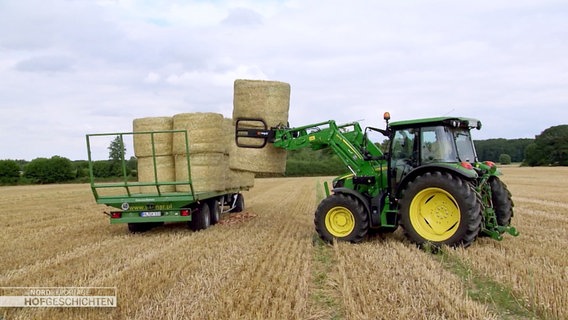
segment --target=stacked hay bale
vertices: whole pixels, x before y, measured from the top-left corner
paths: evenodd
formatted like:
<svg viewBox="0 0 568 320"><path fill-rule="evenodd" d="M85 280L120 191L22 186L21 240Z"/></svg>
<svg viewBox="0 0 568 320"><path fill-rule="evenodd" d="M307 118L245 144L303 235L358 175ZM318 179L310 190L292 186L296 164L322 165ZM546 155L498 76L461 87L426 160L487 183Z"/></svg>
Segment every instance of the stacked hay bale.
<svg viewBox="0 0 568 320"><path fill-rule="evenodd" d="M253 172L245 171L237 169L230 168L230 153L233 148L236 148L235 137L235 126L231 118L224 118L224 126L226 143L225 160L226 158L227 173L226 188L227 190L243 187L253 187L254 185L255 173Z"/></svg>
<svg viewBox="0 0 568 320"><path fill-rule="evenodd" d="M155 117L135 119L133 123L134 132L151 132L169 130L183 130L183 132L153 133L153 139L151 134L134 134L134 147L135 155L138 159L138 181L150 183L172 181L183 182L191 180L195 192L219 191L232 190L254 186L255 173L284 174L286 166L286 151L267 144L263 149L240 148L235 145L235 124L232 119L226 119L219 113L198 113L179 113L171 117ZM234 84L234 99L233 118L259 118L264 120L269 128L288 123L290 85L284 82L252 80L236 80ZM159 187L162 192L190 192L190 186L186 184ZM156 186L140 187L141 193L156 193ZM250 138L251 143L259 143L259 140Z"/></svg>
<svg viewBox="0 0 568 320"><path fill-rule="evenodd" d="M134 153L138 160L137 173L138 171L138 181L143 182L154 183L156 180L160 182L170 181L175 181L174 158L172 154L172 132L147 134L141 132L149 132L172 130L173 121L171 117L148 117L133 120L133 132L138 133L133 135ZM145 193L154 193L158 191L155 186L141 186L138 192ZM160 192L174 192L176 187L172 185L160 186ZM154 171L154 159L153 155L155 155L155 162L156 171ZM154 142L152 145L152 138Z"/></svg>
<svg viewBox="0 0 568 320"><path fill-rule="evenodd" d="M193 188L195 192L211 191L225 191L225 185L227 166L227 161L225 158L226 146L225 133L223 125L223 115L215 113L181 113L173 116L173 130L184 130L187 134L189 142L189 154L187 154L185 134L181 133L174 133L172 150L175 160L175 177L177 182L188 181L190 176L193 184ZM182 192L190 192L190 185L177 185L175 191Z"/></svg>
<svg viewBox="0 0 568 320"><path fill-rule="evenodd" d="M276 81L246 80L239 79L234 82L234 98L233 119L240 118L262 118L266 123L268 128L287 124L290 98L290 84ZM271 144L267 144L264 148L260 149L248 148L238 148L235 143L232 143L230 152L229 165L231 169L260 173L269 173L284 174L286 167L286 151L282 149L276 148ZM259 143L260 140L249 138L251 144Z"/></svg>

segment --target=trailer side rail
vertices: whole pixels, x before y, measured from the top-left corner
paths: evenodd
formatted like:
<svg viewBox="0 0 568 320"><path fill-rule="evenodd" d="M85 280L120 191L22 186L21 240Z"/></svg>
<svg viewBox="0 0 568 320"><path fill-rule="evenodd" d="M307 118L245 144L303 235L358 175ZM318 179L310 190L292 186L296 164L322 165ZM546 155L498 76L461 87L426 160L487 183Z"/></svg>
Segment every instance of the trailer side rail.
<svg viewBox="0 0 568 320"><path fill-rule="evenodd" d="M189 142L187 130L162 130L158 131L123 132L111 133L86 134L86 139L88 154L89 176L91 189L97 203L107 204L115 202L118 199L129 198L133 199L153 197L182 198L192 200L197 198L192 184L189 155ZM156 134L168 134L166 133L179 134L183 134L185 141L185 155L187 158L187 180L179 181L161 181L158 177L158 171L155 138ZM120 166L121 174L120 181L110 182L103 182L97 181L94 172L94 163L92 151L92 146L93 140L99 137L118 137L121 149ZM125 156L125 137L131 136L133 140L135 135L150 135L153 165L153 181L145 182L141 182L129 181L129 176L127 168L127 160ZM189 192L163 192L163 186L178 186L184 185L189 186ZM155 187L156 193L146 193L134 192L141 187ZM107 195L102 195L100 191L112 189L119 194ZM123 190L122 193L116 191Z"/></svg>

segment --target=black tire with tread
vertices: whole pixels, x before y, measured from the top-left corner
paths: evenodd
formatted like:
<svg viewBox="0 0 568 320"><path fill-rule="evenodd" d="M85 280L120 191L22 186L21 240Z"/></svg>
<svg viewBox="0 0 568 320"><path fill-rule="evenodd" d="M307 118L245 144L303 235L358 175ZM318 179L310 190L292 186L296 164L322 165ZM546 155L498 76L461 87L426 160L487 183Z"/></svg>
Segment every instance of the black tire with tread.
<svg viewBox="0 0 568 320"><path fill-rule="evenodd" d="M369 228L368 215L362 203L354 197L341 193L337 193L329 196L322 201L318 206L315 213L315 217L314 221L316 230L320 237L325 241L331 243L335 239L342 241L348 241L354 243L361 242L366 236ZM326 220L326 216L330 210L339 206L345 207L351 212L355 221L355 226L353 231L347 236L339 238L334 236L327 230L325 220Z"/></svg>
<svg viewBox="0 0 568 320"><path fill-rule="evenodd" d="M155 227L161 225L158 223L148 222L145 222L141 223L128 223L128 230L132 233L140 233L148 231Z"/></svg>
<svg viewBox="0 0 568 320"><path fill-rule="evenodd" d="M513 215L513 210L514 204L512 200L512 196L506 185L497 177L493 177L489 179L489 183L491 188L492 196L493 208L495 211L497 222L499 226L509 226Z"/></svg>
<svg viewBox="0 0 568 320"><path fill-rule="evenodd" d="M210 225L210 212L208 202L204 201L199 204L198 210L192 213L192 219L189 223L190 230L197 231L207 229Z"/></svg>
<svg viewBox="0 0 568 320"><path fill-rule="evenodd" d="M239 194L238 192L236 201L235 206L232 210L229 211L232 213L237 212L241 212L245 210L245 204L244 197L240 192Z"/></svg>
<svg viewBox="0 0 568 320"><path fill-rule="evenodd" d="M213 225L217 224L219 222L221 214L220 202L219 199L215 198L216 199L210 199L208 202L210 214L210 224Z"/></svg>
<svg viewBox="0 0 568 320"><path fill-rule="evenodd" d="M482 218L480 203L471 183L457 176L445 172L436 171L417 176L414 180L408 183L402 193L399 201L400 207L400 221L406 236L411 242L421 245L430 244L434 246L446 245L451 246L461 246L466 247L472 244L475 240L481 229ZM460 224L455 232L449 239L438 242L428 240L419 235L413 226L410 220L410 207L413 200L418 193L427 188L439 188L451 194L455 199L460 210Z"/></svg>

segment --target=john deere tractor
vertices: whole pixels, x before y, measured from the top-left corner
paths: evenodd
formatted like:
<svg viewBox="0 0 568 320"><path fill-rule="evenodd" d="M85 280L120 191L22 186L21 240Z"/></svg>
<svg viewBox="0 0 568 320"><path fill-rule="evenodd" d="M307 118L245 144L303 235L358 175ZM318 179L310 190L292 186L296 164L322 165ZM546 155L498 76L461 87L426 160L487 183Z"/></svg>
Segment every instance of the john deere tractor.
<svg viewBox="0 0 568 320"><path fill-rule="evenodd" d="M345 164L350 173L334 178L331 191L325 182L326 197L316 209L314 222L316 231L323 240L330 242L334 240L356 242L362 241L370 231L393 232L401 225L408 240L420 245L429 244L435 246L470 246L478 236L487 236L500 241L505 232L517 237L518 231L510 225L513 214L513 203L509 190L499 178L501 173L493 162L479 162L469 130L481 128L481 122L475 119L456 117L441 117L389 123L390 115L385 112L386 129L368 127L363 130L358 122L337 125L333 120L294 128L283 125L268 128L263 119L240 118L236 119L236 142L239 147L250 148L259 148L271 143L276 147L291 150L309 147L316 150L330 147ZM389 147L384 152L368 138L369 131L379 132L389 139Z"/></svg>

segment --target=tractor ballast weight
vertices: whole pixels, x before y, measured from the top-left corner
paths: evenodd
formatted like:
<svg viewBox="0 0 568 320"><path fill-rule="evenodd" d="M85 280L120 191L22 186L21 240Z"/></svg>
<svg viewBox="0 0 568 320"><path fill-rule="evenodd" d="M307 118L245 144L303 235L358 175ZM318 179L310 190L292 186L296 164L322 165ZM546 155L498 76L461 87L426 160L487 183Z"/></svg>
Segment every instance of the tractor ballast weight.
<svg viewBox="0 0 568 320"><path fill-rule="evenodd" d="M499 241L505 232L517 237L518 233L510 224L513 213L513 203L507 187L499 178L500 172L493 162L478 162L470 130L481 128L481 122L475 119L455 117L429 118L389 123L390 115L385 112L386 130L368 127L363 130L357 121L337 126L335 121L331 120L294 128L284 125L268 128L262 119L244 118L236 119L236 145L245 148L261 148L270 143L276 147L291 150L310 148L314 150L331 148L344 163L350 173L334 178L331 193L326 185L326 197L316 209L314 221L316 230L321 238L330 242L334 240L357 242L362 241L371 228L383 232L391 232L402 226L408 239L417 244L460 246L468 247L479 236L489 236ZM378 131L389 139L389 149L384 152L368 138L368 131ZM260 139L259 143L250 143L250 138Z"/></svg>

